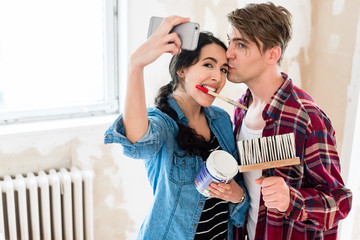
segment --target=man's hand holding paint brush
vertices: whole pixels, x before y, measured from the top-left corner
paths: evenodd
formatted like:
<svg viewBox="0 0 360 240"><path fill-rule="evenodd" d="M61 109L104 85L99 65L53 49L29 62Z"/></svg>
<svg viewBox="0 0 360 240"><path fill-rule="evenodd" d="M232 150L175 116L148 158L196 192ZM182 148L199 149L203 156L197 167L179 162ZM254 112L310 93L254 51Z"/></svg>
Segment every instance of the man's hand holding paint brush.
<svg viewBox="0 0 360 240"><path fill-rule="evenodd" d="M199 85L196 85L196 89L197 88L202 91L206 93L215 97L217 97L223 100L224 101L229 103L235 106L243 109L247 111L249 109L243 105L235 101L224 96L218 94L214 92L209 90L206 88Z"/></svg>

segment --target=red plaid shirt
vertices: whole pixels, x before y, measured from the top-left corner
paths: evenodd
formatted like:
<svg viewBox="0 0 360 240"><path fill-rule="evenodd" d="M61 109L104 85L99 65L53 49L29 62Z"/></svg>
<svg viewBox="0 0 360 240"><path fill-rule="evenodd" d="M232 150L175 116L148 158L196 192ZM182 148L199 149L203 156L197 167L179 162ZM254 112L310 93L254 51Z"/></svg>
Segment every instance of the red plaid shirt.
<svg viewBox="0 0 360 240"><path fill-rule="evenodd" d="M262 115L266 123L263 133L263 137L289 133L294 132L295 138L297 155L300 159L300 165L280 168L275 169L275 176L282 176L290 188L290 205L287 211L283 213L273 209L266 209L261 196L255 239L267 239L271 240L280 239L337 239L338 222L347 216L351 208L352 194L350 190L345 187L340 172L340 163L335 141L335 132L331 124L330 120L307 93L292 84L292 80L287 75L283 73L284 82L273 96L270 102L265 108ZM237 107L234 118L235 126L234 134L238 137L245 111ZM251 93L248 89L239 102L247 106L251 97Z"/></svg>

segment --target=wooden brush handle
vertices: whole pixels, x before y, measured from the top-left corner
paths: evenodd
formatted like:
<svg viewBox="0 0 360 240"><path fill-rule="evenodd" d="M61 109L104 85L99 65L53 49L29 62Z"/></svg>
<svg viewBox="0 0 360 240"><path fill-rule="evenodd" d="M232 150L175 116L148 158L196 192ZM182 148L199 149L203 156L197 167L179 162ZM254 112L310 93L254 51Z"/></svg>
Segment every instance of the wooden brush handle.
<svg viewBox="0 0 360 240"><path fill-rule="evenodd" d="M271 161L262 163L247 165L240 165L238 166L239 170L239 172L245 172L263 169L277 168L280 167L295 165L300 164L300 160L299 157L294 158L275 161Z"/></svg>

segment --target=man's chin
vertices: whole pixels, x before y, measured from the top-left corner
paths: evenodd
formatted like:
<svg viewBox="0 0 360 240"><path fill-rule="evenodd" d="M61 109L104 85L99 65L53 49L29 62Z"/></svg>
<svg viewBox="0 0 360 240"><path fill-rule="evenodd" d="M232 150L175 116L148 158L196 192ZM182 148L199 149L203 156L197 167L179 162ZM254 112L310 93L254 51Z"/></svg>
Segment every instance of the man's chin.
<svg viewBox="0 0 360 240"><path fill-rule="evenodd" d="M239 82L236 80L238 80L235 74L229 73L227 74L227 78L230 82L237 83Z"/></svg>

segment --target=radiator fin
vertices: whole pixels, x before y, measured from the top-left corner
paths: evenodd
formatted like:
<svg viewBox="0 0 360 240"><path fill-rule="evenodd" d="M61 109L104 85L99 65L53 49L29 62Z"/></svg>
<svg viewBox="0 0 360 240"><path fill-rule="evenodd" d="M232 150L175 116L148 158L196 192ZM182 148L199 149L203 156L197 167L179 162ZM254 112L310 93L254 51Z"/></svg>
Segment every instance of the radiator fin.
<svg viewBox="0 0 360 240"><path fill-rule="evenodd" d="M19 174L15 176L6 176L0 179L0 240L60 240L64 239L69 240L93 240L94 236L93 231L93 171L89 170L79 170L74 167L70 169L65 168L58 170L52 169L48 171L40 171L37 173L29 173L25 175Z"/></svg>

